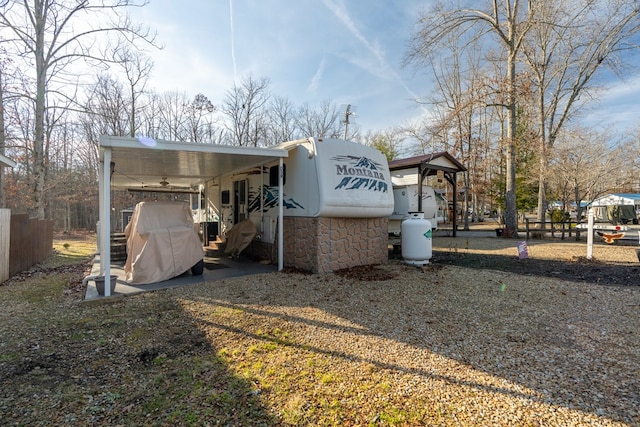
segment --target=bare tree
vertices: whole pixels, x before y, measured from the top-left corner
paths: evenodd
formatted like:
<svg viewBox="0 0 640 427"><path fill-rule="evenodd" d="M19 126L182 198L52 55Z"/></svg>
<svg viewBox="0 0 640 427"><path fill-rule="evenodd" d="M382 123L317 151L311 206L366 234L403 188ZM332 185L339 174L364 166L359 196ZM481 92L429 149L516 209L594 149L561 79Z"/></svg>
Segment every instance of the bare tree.
<svg viewBox="0 0 640 427"><path fill-rule="evenodd" d="M130 125L130 136L135 137L138 128L137 115L139 106L138 103L140 97L144 92L153 67L153 61L146 55L138 51L133 51L127 46L121 46L114 54L116 62L122 66L128 85L130 102L129 113L130 117L129 121Z"/></svg>
<svg viewBox="0 0 640 427"><path fill-rule="evenodd" d="M217 110L213 103L203 94L197 94L192 102L186 106L187 115L186 116L186 125L190 137L190 141L198 143L207 142L211 142L214 138L213 114Z"/></svg>
<svg viewBox="0 0 640 427"><path fill-rule="evenodd" d="M5 173L11 178L19 175L19 171L28 171L29 165L24 163L30 158L31 150L29 146L19 139L21 134L27 130L23 127L28 123L32 123L31 119L33 115L28 113L28 105L21 95L27 82L22 69L16 66L16 62L7 56L4 47L0 45L0 154L6 155L19 162L19 166L13 169L0 168L0 207L10 206L9 203L14 202L7 197L9 185L15 185L15 180L5 179ZM30 208L29 197L25 197L21 201L26 209ZM26 112L26 115L21 115L21 112ZM11 207L15 209L15 203ZM15 194L16 190L11 192Z"/></svg>
<svg viewBox="0 0 640 427"><path fill-rule="evenodd" d="M34 168L35 180L34 195L38 218L45 218L45 191L46 163L44 147L46 134L46 112L48 96L61 95L63 91L53 87L55 77L62 80L70 76L64 73L75 63L80 60L93 64L104 63L110 60L101 48L105 43L124 44L137 41L154 42L155 36L147 29L132 23L128 16L120 13L130 7L142 6L147 3L139 3L129 0L107 0L97 3L86 1L58 0L35 0L29 1L8 0L0 10L0 26L9 30L13 37L5 41L10 46L15 54L24 58L34 66L35 78L35 88L32 92L35 114L34 129Z"/></svg>
<svg viewBox="0 0 640 427"><path fill-rule="evenodd" d="M484 106L485 100L482 96L486 91L481 88L484 77L481 72L478 47L465 50L461 49L459 38L453 33L444 43L451 55L434 57L430 61L435 80L437 91L432 98L432 105L439 110L439 120L437 124L441 131L450 135L454 142L452 149L454 154L467 166L467 171L462 174L465 193L462 207L464 228L468 230L470 215L477 216L477 197L472 185L477 168L476 149L475 145L479 143L480 128L479 115Z"/></svg>
<svg viewBox="0 0 640 427"><path fill-rule="evenodd" d="M84 109L86 116L80 116L81 120L88 126L85 131L90 137L89 139L97 143L100 135L106 135L123 136L128 135L131 127L131 115L126 112L130 109L130 100L128 96L127 91L123 84L112 75L106 74L101 74L96 77L95 83L88 87Z"/></svg>
<svg viewBox="0 0 640 427"><path fill-rule="evenodd" d="M430 60L433 54L439 50L448 39L450 33L456 33L462 38L464 34L470 40L491 36L493 42L498 42L506 54L506 95L503 107L508 111L506 133L506 190L505 235L510 236L517 236L516 183L516 145L515 138L517 122L517 77L516 68L518 55L524 38L533 23L529 1L523 6L521 0L486 0L483 7L478 7L476 2L461 2L474 4L468 8L461 5L461 3L439 2L429 12L422 14L418 22L419 29L412 40L412 45L407 56L407 62L423 63Z"/></svg>
<svg viewBox="0 0 640 427"><path fill-rule="evenodd" d="M139 132L143 135L157 139L161 138L161 118L158 112L161 108L162 104L162 96L156 92L150 92L145 100L145 108L140 113L138 118Z"/></svg>
<svg viewBox="0 0 640 427"><path fill-rule="evenodd" d="M131 116L127 113L130 107L130 103L125 86L112 75L106 74L101 74L96 77L95 82L88 87L84 96L86 100L83 108L84 114L80 114L77 118L84 143L75 149L75 154L82 160L80 164L94 171L94 177L97 181L97 173L99 165L99 140L101 135L107 135L124 136L129 134Z"/></svg>
<svg viewBox="0 0 640 427"><path fill-rule="evenodd" d="M417 142L410 155L419 155L443 151L450 151L451 147L443 129L441 130L439 117L420 120L402 125L402 130L406 133L407 137ZM442 113L436 109L435 113Z"/></svg>
<svg viewBox="0 0 640 427"><path fill-rule="evenodd" d="M621 76L625 68L621 54L637 47L633 40L640 28L640 8L637 1L627 0L577 0L569 2L564 0L550 0L543 2L532 2L535 24L529 32L522 51L537 90L535 94L537 113L537 124L539 144L538 150L540 163L537 220L545 222L546 198L549 156L554 147L554 143L564 126L590 97L582 96L592 91L592 82L599 71L606 68Z"/></svg>
<svg viewBox="0 0 640 427"><path fill-rule="evenodd" d="M240 84L234 84L234 87L228 91L223 102L223 106L222 111L228 118L227 128L230 133L233 145L244 146L251 146L268 145L267 141L263 140L266 136L266 132L265 128L266 124L266 110L270 96L269 89L270 82L267 78L255 79L251 75L242 80Z"/></svg>
<svg viewBox="0 0 640 427"><path fill-rule="evenodd" d="M343 128L340 121L341 117L339 112L335 105L330 101L323 101L319 107L315 109L307 104L300 107L298 117L298 126L303 136L308 137L308 136L334 138L342 138Z"/></svg>
<svg viewBox="0 0 640 427"><path fill-rule="evenodd" d="M268 111L268 119L269 139L275 143L290 141L296 139L299 135L299 131L297 125L296 110L292 101L286 98L278 96L274 96L271 100Z"/></svg>
<svg viewBox="0 0 640 427"><path fill-rule="evenodd" d="M640 128L637 128L633 135L633 140L628 142L626 145L629 149L628 158L630 162L630 169L629 173L631 177L631 181L630 186L633 192L640 192Z"/></svg>
<svg viewBox="0 0 640 427"><path fill-rule="evenodd" d="M609 132L600 132L577 128L560 133L556 139L557 145L554 149L554 155L549 167L550 171L550 183L565 205L571 202L575 203L577 211L577 218L581 218L584 201L590 202L602 195L615 189L620 167L623 162L624 155L618 144L613 143L609 137Z"/></svg>
<svg viewBox="0 0 640 427"><path fill-rule="evenodd" d="M4 86L5 82L4 75L4 64L0 61L0 155L5 155L5 143L6 139L5 126L4 100L5 96ZM4 186L3 177L4 171L4 167L0 166L0 208L4 208L5 206Z"/></svg>
<svg viewBox="0 0 640 427"><path fill-rule="evenodd" d="M184 142L189 140L189 134L185 127L187 111L185 107L191 102L187 94L183 92L172 91L161 94L156 105L154 113L158 118L159 127L157 137L162 139L173 140Z"/></svg>

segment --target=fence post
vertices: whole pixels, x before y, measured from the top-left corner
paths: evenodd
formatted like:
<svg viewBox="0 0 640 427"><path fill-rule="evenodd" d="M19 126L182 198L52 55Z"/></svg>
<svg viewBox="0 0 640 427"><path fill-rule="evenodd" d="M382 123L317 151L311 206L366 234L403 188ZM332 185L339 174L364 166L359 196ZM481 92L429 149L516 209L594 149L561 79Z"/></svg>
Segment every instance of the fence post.
<svg viewBox="0 0 640 427"><path fill-rule="evenodd" d="M11 211L8 209L0 209L0 284L10 278L10 235Z"/></svg>

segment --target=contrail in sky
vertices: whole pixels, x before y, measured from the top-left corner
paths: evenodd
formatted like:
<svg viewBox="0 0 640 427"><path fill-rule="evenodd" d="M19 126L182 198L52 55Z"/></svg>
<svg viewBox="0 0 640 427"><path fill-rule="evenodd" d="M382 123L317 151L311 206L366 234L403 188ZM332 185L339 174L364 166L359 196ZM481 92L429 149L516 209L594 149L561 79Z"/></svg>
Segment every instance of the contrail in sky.
<svg viewBox="0 0 640 427"><path fill-rule="evenodd" d="M233 1L229 0L229 16L230 20L231 42L231 54L233 65L233 69L234 83L237 79L236 78L237 73L235 53L234 38L233 12L233 8L232 5Z"/></svg>
<svg viewBox="0 0 640 427"><path fill-rule="evenodd" d="M402 78L387 62L383 51L369 42L361 32L357 28L355 24L348 14L348 12L341 1L333 0L323 0L324 5L337 17L353 36L361 42L375 57L386 69L390 70L392 75L401 85L414 100L419 98L406 84ZM427 110L421 105L422 110L426 112Z"/></svg>
<svg viewBox="0 0 640 427"><path fill-rule="evenodd" d="M307 89L307 90L314 91L318 88L319 84L320 81L324 72L325 66L325 58L323 58L316 72L312 78L311 82Z"/></svg>
<svg viewBox="0 0 640 427"><path fill-rule="evenodd" d="M384 58L383 52L382 52L370 43L358 29L341 2L340 4L331 0L325 0L324 3L327 8L345 25L351 34L355 37L382 63L386 65Z"/></svg>

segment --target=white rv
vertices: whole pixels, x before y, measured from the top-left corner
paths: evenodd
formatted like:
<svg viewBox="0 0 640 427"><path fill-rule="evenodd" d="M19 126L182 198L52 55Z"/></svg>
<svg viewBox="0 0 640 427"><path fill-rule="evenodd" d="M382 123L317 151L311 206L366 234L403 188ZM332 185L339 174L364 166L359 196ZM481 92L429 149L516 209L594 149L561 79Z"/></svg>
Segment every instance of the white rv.
<svg viewBox="0 0 640 427"><path fill-rule="evenodd" d="M401 230L401 222L410 217L409 213L421 211L424 213L424 218L430 221L433 230L437 230L438 222L443 222L446 208L446 200L443 207L439 206L437 195L432 187L425 184L422 185L422 198L421 209L419 209L419 199L418 172L416 168L404 169L391 171L394 197L394 209L392 214L389 218L389 234L399 235Z"/></svg>
<svg viewBox="0 0 640 427"><path fill-rule="evenodd" d="M386 159L382 153L373 148L350 141L322 138L308 138L281 144L275 147L289 149L289 156L284 159L284 195L283 199L284 216L311 217L387 217L393 210L393 199L390 175ZM259 231L261 241L274 242L278 203L278 164L275 162L222 178L220 200L220 225L222 233L243 220L250 219Z"/></svg>
<svg viewBox="0 0 640 427"><path fill-rule="evenodd" d="M402 221L410 217L409 212L418 212L419 189L417 184L407 185L399 185L393 185L394 205L393 213L389 218L389 234L400 235ZM424 218L430 221L433 230L437 229L438 223L444 219L439 213L439 209L435 192L433 188L424 184L422 187L422 205L421 210L424 214Z"/></svg>

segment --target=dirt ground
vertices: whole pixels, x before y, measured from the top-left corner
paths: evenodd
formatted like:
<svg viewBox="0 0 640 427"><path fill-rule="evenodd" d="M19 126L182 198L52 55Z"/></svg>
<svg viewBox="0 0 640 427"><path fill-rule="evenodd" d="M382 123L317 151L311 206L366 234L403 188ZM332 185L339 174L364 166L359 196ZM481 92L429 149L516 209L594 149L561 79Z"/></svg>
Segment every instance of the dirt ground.
<svg viewBox="0 0 640 427"><path fill-rule="evenodd" d="M606 244L602 242L594 242L591 259L587 259L587 248L586 241L551 239L534 239L526 241L521 239L508 239L492 237L477 237L470 235L456 238L450 237L434 236L432 242L432 257L429 264L436 265L449 265L487 270L493 270L542 277L547 277L580 282L619 286L640 286L640 246L635 242L627 242L619 241L613 244ZM402 259L401 249L397 247L390 251L390 259Z"/></svg>
<svg viewBox="0 0 640 427"><path fill-rule="evenodd" d="M610 245L599 242L595 243L591 259L587 259L587 246L585 242L554 240L533 240L525 241L512 239L459 237L455 238L445 237L438 237L433 239L433 254L432 263L501 271L534 276L549 277L577 282L593 283L605 285L628 286L640 286L640 246L621 243ZM517 247L523 243L526 245L526 253Z"/></svg>
<svg viewBox="0 0 640 427"><path fill-rule="evenodd" d="M0 285L0 418L4 425L446 425L640 426L638 375L638 246L596 244L591 261L586 259L586 244L568 241L528 240L526 258L519 258L518 240L483 237L434 237L430 264L419 269L405 265L393 251L388 265L360 267L339 271L334 275L302 275L295 271L241 277L128 297L83 302L82 280L89 262L79 254L67 260L69 264L39 265ZM67 253L79 247L79 241L66 240L55 243Z"/></svg>

